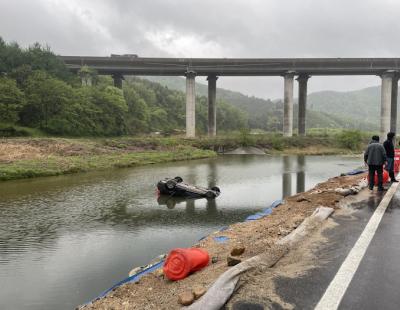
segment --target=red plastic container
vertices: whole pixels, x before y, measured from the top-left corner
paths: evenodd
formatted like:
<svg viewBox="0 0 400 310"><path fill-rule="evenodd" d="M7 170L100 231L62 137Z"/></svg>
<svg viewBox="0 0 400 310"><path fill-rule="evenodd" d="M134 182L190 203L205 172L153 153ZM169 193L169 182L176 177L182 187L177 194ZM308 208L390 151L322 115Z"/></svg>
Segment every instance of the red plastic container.
<svg viewBox="0 0 400 310"><path fill-rule="evenodd" d="M190 248L186 249L182 248L172 249L168 255L163 267L164 274L168 277L167 278L174 281L186 278L190 274L203 268L208 265L209 261L209 256L208 252L202 249L196 248Z"/></svg>
<svg viewBox="0 0 400 310"><path fill-rule="evenodd" d="M400 149L395 149L394 166L394 171L396 175L400 170Z"/></svg>
<svg viewBox="0 0 400 310"><path fill-rule="evenodd" d="M389 180L389 175L387 171L385 170L383 170L382 178L383 182L383 184L387 183ZM375 173L374 180L374 185L378 186L378 178L377 173ZM367 178L369 184L369 174Z"/></svg>

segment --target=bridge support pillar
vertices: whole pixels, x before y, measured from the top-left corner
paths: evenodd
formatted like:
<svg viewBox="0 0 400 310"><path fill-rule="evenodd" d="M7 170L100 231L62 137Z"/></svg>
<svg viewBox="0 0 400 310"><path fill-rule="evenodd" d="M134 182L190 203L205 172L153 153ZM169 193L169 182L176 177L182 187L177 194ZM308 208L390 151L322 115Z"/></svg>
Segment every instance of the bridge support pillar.
<svg viewBox="0 0 400 310"><path fill-rule="evenodd" d="M82 86L91 86L93 85L92 80L93 79L89 76L81 76L81 82Z"/></svg>
<svg viewBox="0 0 400 310"><path fill-rule="evenodd" d="M397 75L393 77L392 82L391 102L391 110L390 127L390 131L396 133L397 127L397 113L398 85L399 75L398 77ZM394 141L393 140L394 144L396 143L395 139Z"/></svg>
<svg viewBox="0 0 400 310"><path fill-rule="evenodd" d="M284 77L284 108L283 131L283 135L287 137L291 137L293 133L293 93L294 73L292 72L288 72Z"/></svg>
<svg viewBox="0 0 400 310"><path fill-rule="evenodd" d="M195 137L195 77L196 75L194 71L189 71L187 72L186 73L186 137Z"/></svg>
<svg viewBox="0 0 400 310"><path fill-rule="evenodd" d="M211 136L216 136L216 82L218 78L215 76L208 76L207 81L208 79L208 135Z"/></svg>
<svg viewBox="0 0 400 310"><path fill-rule="evenodd" d="M122 89L122 82L124 78L122 74L113 74L112 77L114 82L114 86L118 88Z"/></svg>
<svg viewBox="0 0 400 310"><path fill-rule="evenodd" d="M392 93L392 81L395 74L391 71L387 71L381 76L382 80L381 89L381 111L380 134L380 141L383 142L386 138L386 134L390 131L391 123L391 107L392 99L391 101Z"/></svg>
<svg viewBox="0 0 400 310"><path fill-rule="evenodd" d="M308 75L300 75L297 79L298 83L299 83L298 92L298 134L303 137L306 133L306 114L307 92L307 84L309 77Z"/></svg>

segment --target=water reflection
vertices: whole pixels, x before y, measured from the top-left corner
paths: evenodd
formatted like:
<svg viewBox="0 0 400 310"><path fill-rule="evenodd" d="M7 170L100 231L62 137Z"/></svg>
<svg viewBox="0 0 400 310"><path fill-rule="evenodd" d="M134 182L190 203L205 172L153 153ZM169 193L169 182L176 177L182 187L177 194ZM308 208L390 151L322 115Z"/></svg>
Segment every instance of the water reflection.
<svg viewBox="0 0 400 310"><path fill-rule="evenodd" d="M304 155L300 155L298 156L297 157L297 163L296 182L296 189L297 193L304 192L305 190L305 170L304 172L305 166L305 157Z"/></svg>
<svg viewBox="0 0 400 310"><path fill-rule="evenodd" d="M305 176L306 178L305 172L306 160L304 155L292 156L285 155L287 156L282 156L283 167L282 172L283 170L282 177L282 198L288 197L292 195L292 175L295 171L296 175L296 193L305 192ZM296 169L297 170L293 171L293 167L296 161Z"/></svg>
<svg viewBox="0 0 400 310"><path fill-rule="evenodd" d="M292 161L290 156L283 156L282 161L283 159L283 165L282 184L282 198L286 197L291 196L292 188L292 182L291 167Z"/></svg>

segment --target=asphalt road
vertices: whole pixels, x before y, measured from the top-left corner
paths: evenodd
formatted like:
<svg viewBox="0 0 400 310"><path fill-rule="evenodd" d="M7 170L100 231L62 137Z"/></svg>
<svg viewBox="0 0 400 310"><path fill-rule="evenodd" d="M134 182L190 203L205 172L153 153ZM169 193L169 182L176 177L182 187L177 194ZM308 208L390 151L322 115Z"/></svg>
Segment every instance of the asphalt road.
<svg viewBox="0 0 400 310"><path fill-rule="evenodd" d="M368 248L340 304L338 309L400 309L400 191L399 189L388 207ZM354 206L359 210L351 217L333 215L339 226L326 231L325 236L328 240L313 251L318 261L324 262L319 266L307 272L304 276L297 278L279 278L275 280L276 289L279 296L286 302L295 305L295 309L314 309L350 251L353 247L382 198L378 193L372 193L368 200ZM280 309L279 305L274 307L276 309Z"/></svg>
<svg viewBox="0 0 400 310"><path fill-rule="evenodd" d="M357 271L340 304L339 309L384 309L389 310L400 309L400 192L398 191L393 198L391 203L385 213L373 239Z"/></svg>

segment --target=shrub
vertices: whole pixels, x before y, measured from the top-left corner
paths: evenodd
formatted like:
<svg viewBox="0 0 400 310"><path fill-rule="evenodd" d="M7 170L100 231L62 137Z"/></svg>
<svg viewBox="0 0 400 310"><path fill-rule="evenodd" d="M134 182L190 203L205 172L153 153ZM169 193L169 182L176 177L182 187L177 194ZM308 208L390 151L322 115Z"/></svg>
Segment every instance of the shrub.
<svg viewBox="0 0 400 310"><path fill-rule="evenodd" d="M255 139L250 133L250 129L248 128L241 128L239 132L239 144L244 147L251 146L253 146L255 143Z"/></svg>
<svg viewBox="0 0 400 310"><path fill-rule="evenodd" d="M340 147L346 148L352 150L359 150L361 146L362 138L362 134L360 131L356 130L346 130L344 131L338 135L338 142Z"/></svg>

